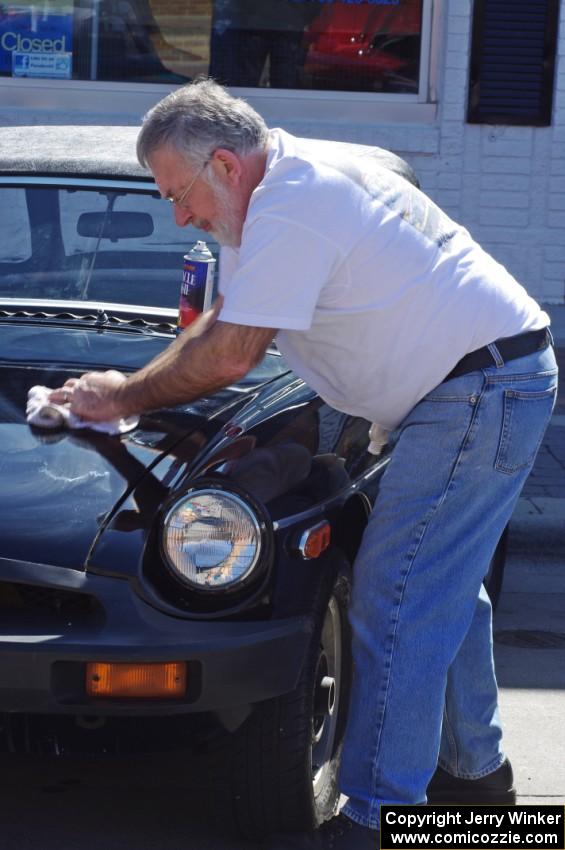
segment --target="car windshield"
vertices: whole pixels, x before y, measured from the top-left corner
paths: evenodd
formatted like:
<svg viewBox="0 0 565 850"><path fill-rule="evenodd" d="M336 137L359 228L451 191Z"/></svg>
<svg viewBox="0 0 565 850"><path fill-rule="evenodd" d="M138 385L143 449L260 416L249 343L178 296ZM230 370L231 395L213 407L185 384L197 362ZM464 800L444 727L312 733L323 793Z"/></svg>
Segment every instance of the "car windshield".
<svg viewBox="0 0 565 850"><path fill-rule="evenodd" d="M213 253L217 256L218 246L208 235L191 228L180 228L175 225L170 205L160 198L150 183L147 191L103 185L14 185L0 185L0 298L44 299L98 302L177 309L182 272L183 256L197 239L204 239Z"/></svg>

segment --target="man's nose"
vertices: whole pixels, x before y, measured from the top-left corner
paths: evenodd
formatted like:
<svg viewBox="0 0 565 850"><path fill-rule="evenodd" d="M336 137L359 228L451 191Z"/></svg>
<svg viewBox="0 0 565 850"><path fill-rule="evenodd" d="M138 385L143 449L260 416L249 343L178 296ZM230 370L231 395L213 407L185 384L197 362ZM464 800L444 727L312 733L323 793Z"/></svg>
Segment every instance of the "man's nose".
<svg viewBox="0 0 565 850"><path fill-rule="evenodd" d="M177 226L182 227L186 226L191 222L192 216L189 210L185 207L174 204L174 214L175 222Z"/></svg>

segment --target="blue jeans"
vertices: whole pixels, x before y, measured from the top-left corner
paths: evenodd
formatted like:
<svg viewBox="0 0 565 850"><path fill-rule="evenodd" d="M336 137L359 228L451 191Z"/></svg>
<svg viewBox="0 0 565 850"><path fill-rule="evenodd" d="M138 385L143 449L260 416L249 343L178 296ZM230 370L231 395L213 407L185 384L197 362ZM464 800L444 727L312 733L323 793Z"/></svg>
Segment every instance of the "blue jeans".
<svg viewBox="0 0 565 850"><path fill-rule="evenodd" d="M553 348L504 363L495 347L490 346L498 365L443 382L420 401L393 434L393 451L355 563L351 611L354 669L351 703L341 770L341 791L349 797L343 812L356 822L378 829L380 804L417 804L425 802L427 785L439 763L453 775L475 779L494 771L503 761L492 643L492 609L482 583L498 541L509 519L532 466L556 400L557 369Z"/></svg>

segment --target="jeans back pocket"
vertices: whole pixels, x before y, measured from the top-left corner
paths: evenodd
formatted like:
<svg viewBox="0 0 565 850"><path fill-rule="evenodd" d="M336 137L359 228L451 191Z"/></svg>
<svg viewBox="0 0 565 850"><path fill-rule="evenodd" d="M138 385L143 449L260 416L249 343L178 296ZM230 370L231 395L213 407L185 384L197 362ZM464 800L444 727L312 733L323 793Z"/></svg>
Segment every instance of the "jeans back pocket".
<svg viewBox="0 0 565 850"><path fill-rule="evenodd" d="M511 474L532 465L535 459L556 401L557 386L553 386L544 391L528 392L511 389L504 391L504 405L502 429L500 441L495 462L495 468L502 473Z"/></svg>

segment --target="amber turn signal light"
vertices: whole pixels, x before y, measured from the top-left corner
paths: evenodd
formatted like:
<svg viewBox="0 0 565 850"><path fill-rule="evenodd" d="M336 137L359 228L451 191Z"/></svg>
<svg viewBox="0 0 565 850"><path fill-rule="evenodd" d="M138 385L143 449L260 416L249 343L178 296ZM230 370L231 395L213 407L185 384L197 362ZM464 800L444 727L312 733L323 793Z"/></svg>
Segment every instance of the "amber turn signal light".
<svg viewBox="0 0 565 850"><path fill-rule="evenodd" d="M111 663L91 662L86 665L86 691L89 696L108 698L182 698L186 691L187 675L185 662L153 663Z"/></svg>
<svg viewBox="0 0 565 850"><path fill-rule="evenodd" d="M298 551L303 558L308 559L313 559L317 558L329 547L331 539L331 528L329 522L323 521L304 531L301 536L298 545Z"/></svg>

